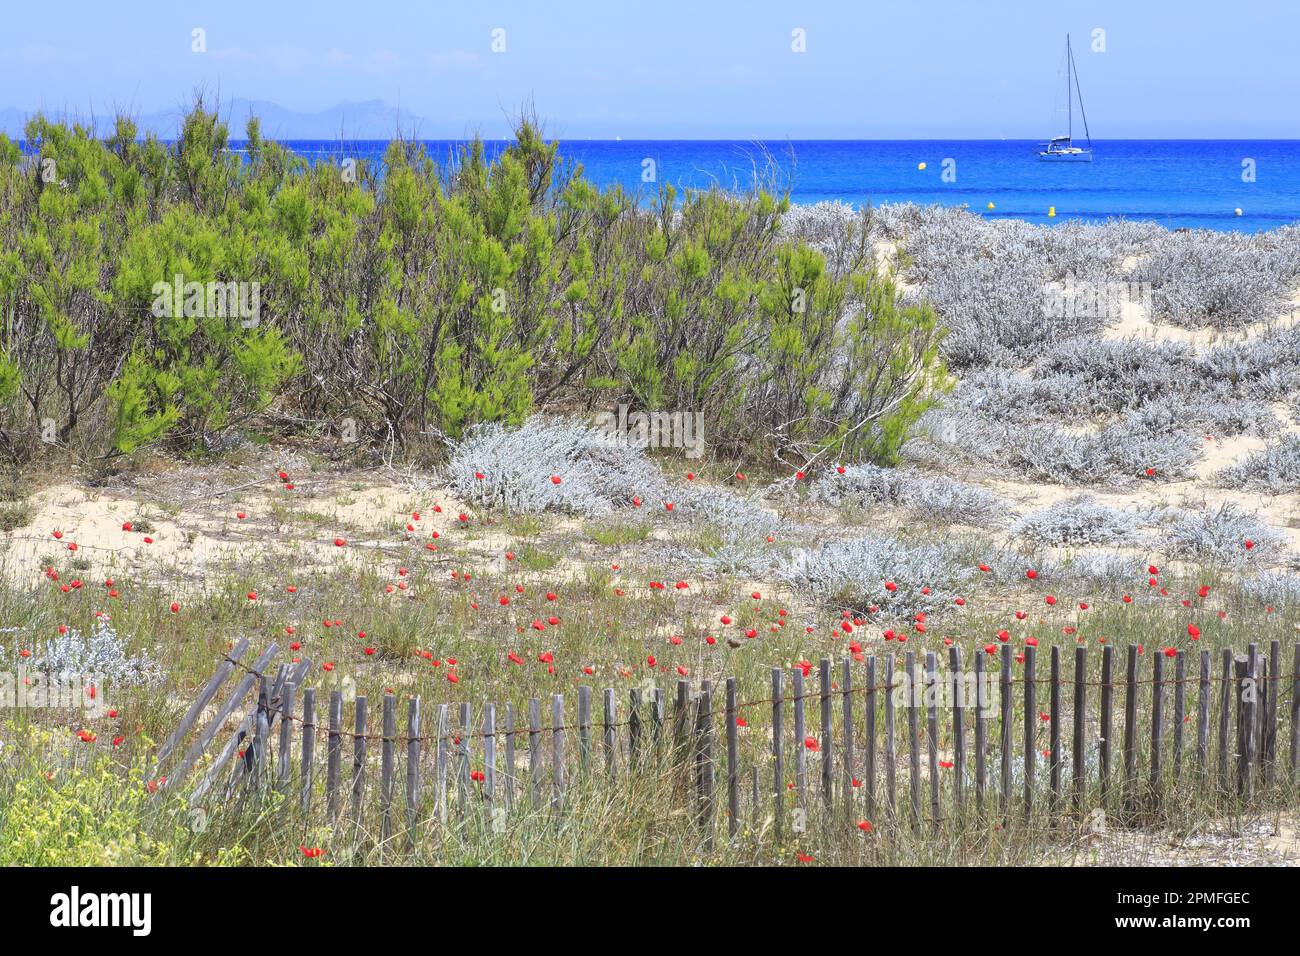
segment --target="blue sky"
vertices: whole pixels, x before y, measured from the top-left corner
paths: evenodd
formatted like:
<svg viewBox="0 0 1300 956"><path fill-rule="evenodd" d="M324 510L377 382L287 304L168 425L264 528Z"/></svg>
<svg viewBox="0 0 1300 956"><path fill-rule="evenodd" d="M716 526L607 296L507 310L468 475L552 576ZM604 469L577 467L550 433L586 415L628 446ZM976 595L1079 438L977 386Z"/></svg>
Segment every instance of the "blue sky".
<svg viewBox="0 0 1300 956"><path fill-rule="evenodd" d="M1094 138L1300 137L1300 68L1293 48L1300 33L1300 4L1293 0L1122 0L1034 0L896 0L751 2L574 0L547 2L376 0L187 0L105 0L32 3L9 0L0 23L0 107L103 114L120 107L140 113L176 108L199 87L230 97L271 100L294 111L317 112L343 101L381 100L427 119L422 135L505 134L509 117L529 98L552 134L565 138L1040 138L1055 131L1064 35L1071 32ZM191 30L206 30L207 53L191 52ZM792 52L792 29L806 30L807 53ZM492 52L492 30L505 30L505 53ZM1092 52L1092 30L1105 30L1105 52Z"/></svg>

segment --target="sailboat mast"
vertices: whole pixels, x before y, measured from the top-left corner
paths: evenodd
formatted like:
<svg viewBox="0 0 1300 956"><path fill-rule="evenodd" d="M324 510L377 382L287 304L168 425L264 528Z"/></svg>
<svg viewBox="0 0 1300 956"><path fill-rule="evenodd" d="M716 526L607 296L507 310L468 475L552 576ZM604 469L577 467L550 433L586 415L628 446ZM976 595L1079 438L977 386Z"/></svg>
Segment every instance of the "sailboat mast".
<svg viewBox="0 0 1300 956"><path fill-rule="evenodd" d="M1068 121L1068 133L1072 145L1072 102L1073 98L1072 79L1072 73L1073 61L1069 35L1067 33L1067 99Z"/></svg>
<svg viewBox="0 0 1300 956"><path fill-rule="evenodd" d="M1086 117L1086 113L1083 106L1081 89L1078 85L1077 70L1072 70L1074 78L1075 91L1079 97L1081 114L1084 123L1086 135L1089 147L1091 147L1090 132L1088 128ZM1073 68L1073 62L1072 51L1070 51L1070 57L1071 65ZM1067 35L1067 48L1069 51L1069 41Z"/></svg>

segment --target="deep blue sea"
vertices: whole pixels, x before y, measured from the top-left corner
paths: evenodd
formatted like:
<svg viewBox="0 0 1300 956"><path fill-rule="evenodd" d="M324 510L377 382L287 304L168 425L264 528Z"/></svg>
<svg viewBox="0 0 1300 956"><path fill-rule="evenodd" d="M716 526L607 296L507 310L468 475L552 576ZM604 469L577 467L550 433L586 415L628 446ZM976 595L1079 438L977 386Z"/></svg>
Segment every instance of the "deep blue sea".
<svg viewBox="0 0 1300 956"><path fill-rule="evenodd" d="M668 182L680 187L704 187L713 183L742 188L752 183L756 167L790 188L792 199L800 204L837 199L857 205L908 202L965 206L984 216L1018 218L1039 223L1124 217L1158 222L1169 228L1192 227L1252 232L1300 221L1300 140L1096 141L1092 163L1039 162L1033 141L804 141L782 142L674 141L571 141L561 141L560 154L581 162L589 178L602 185L617 183L649 197L656 185L642 181L646 161L651 159L656 183ZM347 156L378 161L387 144L379 141L350 142L289 141L285 145L313 161ZM435 158L446 158L456 144L450 141L428 141L425 145ZM1253 160L1254 182L1243 179L1243 160ZM506 146L502 140L487 143L489 155Z"/></svg>

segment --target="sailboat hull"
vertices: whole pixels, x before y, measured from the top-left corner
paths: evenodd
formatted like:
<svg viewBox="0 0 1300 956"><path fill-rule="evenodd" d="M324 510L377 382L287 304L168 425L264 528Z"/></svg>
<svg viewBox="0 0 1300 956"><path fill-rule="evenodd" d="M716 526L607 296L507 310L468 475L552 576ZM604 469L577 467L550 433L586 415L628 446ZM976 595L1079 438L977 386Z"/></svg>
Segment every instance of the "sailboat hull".
<svg viewBox="0 0 1300 956"><path fill-rule="evenodd" d="M1057 153L1039 152L1038 157L1039 161L1050 162L1082 162L1091 163L1093 158L1091 151L1085 151L1078 153Z"/></svg>

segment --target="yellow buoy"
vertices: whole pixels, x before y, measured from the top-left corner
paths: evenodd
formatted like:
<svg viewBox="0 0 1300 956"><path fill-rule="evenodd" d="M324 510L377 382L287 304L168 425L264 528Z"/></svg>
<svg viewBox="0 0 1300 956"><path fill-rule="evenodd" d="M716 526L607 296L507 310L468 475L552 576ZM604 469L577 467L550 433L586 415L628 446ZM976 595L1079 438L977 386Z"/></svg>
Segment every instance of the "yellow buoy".
<svg viewBox="0 0 1300 956"><path fill-rule="evenodd" d="M1055 207L1051 206L1048 211L1048 218L1054 218L1056 214Z"/></svg>
<svg viewBox="0 0 1300 956"><path fill-rule="evenodd" d="M926 163L921 161L918 165L918 170L922 170L922 171L926 169Z"/></svg>
<svg viewBox="0 0 1300 956"><path fill-rule="evenodd" d="M987 203L987 208L992 211L995 207L994 203L991 201Z"/></svg>

